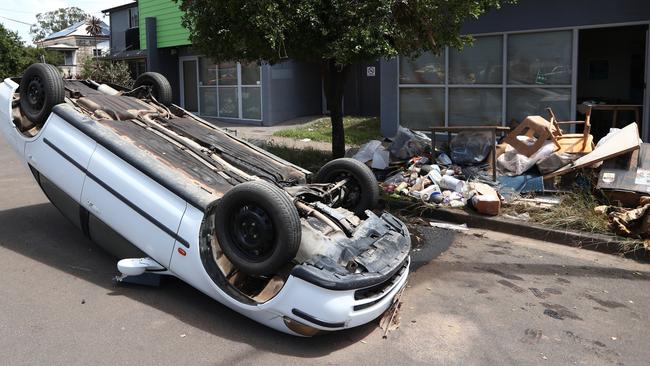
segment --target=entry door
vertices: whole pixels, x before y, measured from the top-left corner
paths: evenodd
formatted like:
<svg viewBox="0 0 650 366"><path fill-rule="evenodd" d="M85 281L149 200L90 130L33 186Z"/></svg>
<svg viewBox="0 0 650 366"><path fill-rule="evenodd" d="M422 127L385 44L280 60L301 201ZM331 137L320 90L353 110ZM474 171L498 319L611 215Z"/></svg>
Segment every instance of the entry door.
<svg viewBox="0 0 650 366"><path fill-rule="evenodd" d="M182 107L191 112L198 112L198 63L195 57L192 59L187 59L181 60L182 89Z"/></svg>

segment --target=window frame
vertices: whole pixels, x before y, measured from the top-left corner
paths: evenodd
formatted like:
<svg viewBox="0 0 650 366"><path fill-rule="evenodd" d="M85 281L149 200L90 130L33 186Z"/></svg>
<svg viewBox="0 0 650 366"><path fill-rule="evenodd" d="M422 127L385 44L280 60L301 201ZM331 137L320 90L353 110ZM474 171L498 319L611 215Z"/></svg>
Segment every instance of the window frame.
<svg viewBox="0 0 650 366"><path fill-rule="evenodd" d="M220 85L219 78L219 63L214 63L210 64L215 66L214 70L216 83L213 85L202 85L200 72L202 60L212 62L212 61L203 56L197 56L197 72L199 72L198 78L198 115L203 116L224 119L258 121L263 121L262 75L262 66L258 64L259 79L259 83L254 85L242 84L241 70L242 66L240 62L236 62L236 74L237 80L236 84ZM260 119L244 118L243 115L243 107L242 88L254 88L252 87L259 88L260 98ZM238 117L221 116L220 109L220 104L219 100L221 87L222 88L236 89L238 108ZM216 115L201 114L201 88L211 88L215 89L216 107Z"/></svg>
<svg viewBox="0 0 650 366"><path fill-rule="evenodd" d="M401 118L400 95L401 89L406 88L437 88L444 89L444 127L450 127L449 118L450 114L449 105L449 90L457 88L468 88L501 89L501 117L500 126L507 126L508 122L507 109L508 103L507 94L508 90L515 88L537 89L540 88L564 88L570 90L571 99L569 108L571 116L575 116L576 102L577 68L578 28L572 28L568 29L549 29L533 30L517 32L505 32L478 34L472 35L476 38L485 37L502 36L502 53L501 57L502 77L501 83L497 84L452 84L450 78L449 62L450 48L447 47L443 50L444 56L445 79L443 84L402 84L400 81L400 69L401 55L396 58L397 83L396 87L397 95L397 110L398 124L402 123ZM530 34L560 32L571 31L571 84L508 84L508 34Z"/></svg>
<svg viewBox="0 0 650 366"><path fill-rule="evenodd" d="M136 7L132 7L128 9L129 27L129 29L138 28L139 28L139 9L136 5ZM133 20L133 13L137 13L135 14L136 18L136 20L134 23Z"/></svg>

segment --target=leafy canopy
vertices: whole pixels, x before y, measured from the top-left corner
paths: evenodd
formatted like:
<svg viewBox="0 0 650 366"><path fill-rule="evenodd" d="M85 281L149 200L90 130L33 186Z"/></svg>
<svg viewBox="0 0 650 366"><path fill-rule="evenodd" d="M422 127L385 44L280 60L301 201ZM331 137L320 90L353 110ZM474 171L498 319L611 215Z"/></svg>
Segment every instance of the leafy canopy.
<svg viewBox="0 0 650 366"><path fill-rule="evenodd" d="M458 48L470 41L470 37L460 35L461 26L466 19L476 18L487 10L500 7L502 3L512 0L301 0L177 0L184 12L183 25L190 30L190 37L194 47L204 54L218 61L234 60L243 61L265 60L274 63L286 58L317 62L332 61L339 65L347 65L400 54L413 56L423 51L439 52L447 45Z"/></svg>
<svg viewBox="0 0 650 366"><path fill-rule="evenodd" d="M36 23L30 27L30 34L32 34L33 40L35 42L39 41L51 34L62 30L77 22L86 20L90 16L81 9L77 7L69 7L67 8L61 8L51 11L43 13L38 13L36 16Z"/></svg>
<svg viewBox="0 0 650 366"><path fill-rule="evenodd" d="M54 64L60 64L64 56L57 52L47 51L42 49L33 47L26 47L16 32L8 30L0 23L0 80L9 77L20 76L24 70L32 63L41 62L41 57L44 57L46 62Z"/></svg>

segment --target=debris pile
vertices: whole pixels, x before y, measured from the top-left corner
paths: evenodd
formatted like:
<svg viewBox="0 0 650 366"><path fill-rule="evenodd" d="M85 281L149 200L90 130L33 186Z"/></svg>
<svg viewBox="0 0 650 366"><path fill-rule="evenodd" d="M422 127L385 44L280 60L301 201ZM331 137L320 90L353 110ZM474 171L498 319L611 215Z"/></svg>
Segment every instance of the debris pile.
<svg viewBox="0 0 650 366"><path fill-rule="evenodd" d="M559 194L579 190L593 194L594 200L609 204L599 208L609 221L611 231L620 235L650 241L650 198L642 204L639 198L650 191L650 144L643 144L639 138L638 125L632 122L623 128L612 128L596 145L590 131L590 110L586 106L586 121L558 122L550 109L550 120L537 116L529 116L499 141L494 131L469 126L446 131L450 137L444 150L434 146L426 134L400 127L395 137L384 141L371 141L361 147L353 157L374 168L384 191L393 198L406 198L437 207L469 207L479 213L493 216L500 215L522 221L534 220L533 216L524 211L502 210L507 206L527 207L531 210L552 210L562 199ZM598 181L581 178L583 168L599 169ZM582 124L582 133L565 133L566 124Z"/></svg>

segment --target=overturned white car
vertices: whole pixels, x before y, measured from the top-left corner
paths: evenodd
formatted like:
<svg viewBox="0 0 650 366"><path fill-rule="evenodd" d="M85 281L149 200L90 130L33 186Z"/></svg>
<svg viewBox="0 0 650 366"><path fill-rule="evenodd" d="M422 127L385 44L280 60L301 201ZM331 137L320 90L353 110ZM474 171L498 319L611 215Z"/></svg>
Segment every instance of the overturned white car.
<svg viewBox="0 0 650 366"><path fill-rule="evenodd" d="M88 237L117 257L121 278L149 273L174 275L232 309L280 331L305 336L357 326L369 322L383 313L406 283L409 265L410 236L404 224L387 212L378 217L369 210L377 201L378 185L370 169L351 159L332 160L315 175L225 132L171 103L171 86L160 73L141 74L132 90L88 81L63 80L53 66L45 64L30 65L21 79L5 79L0 85L0 132L22 158L51 202Z"/></svg>

